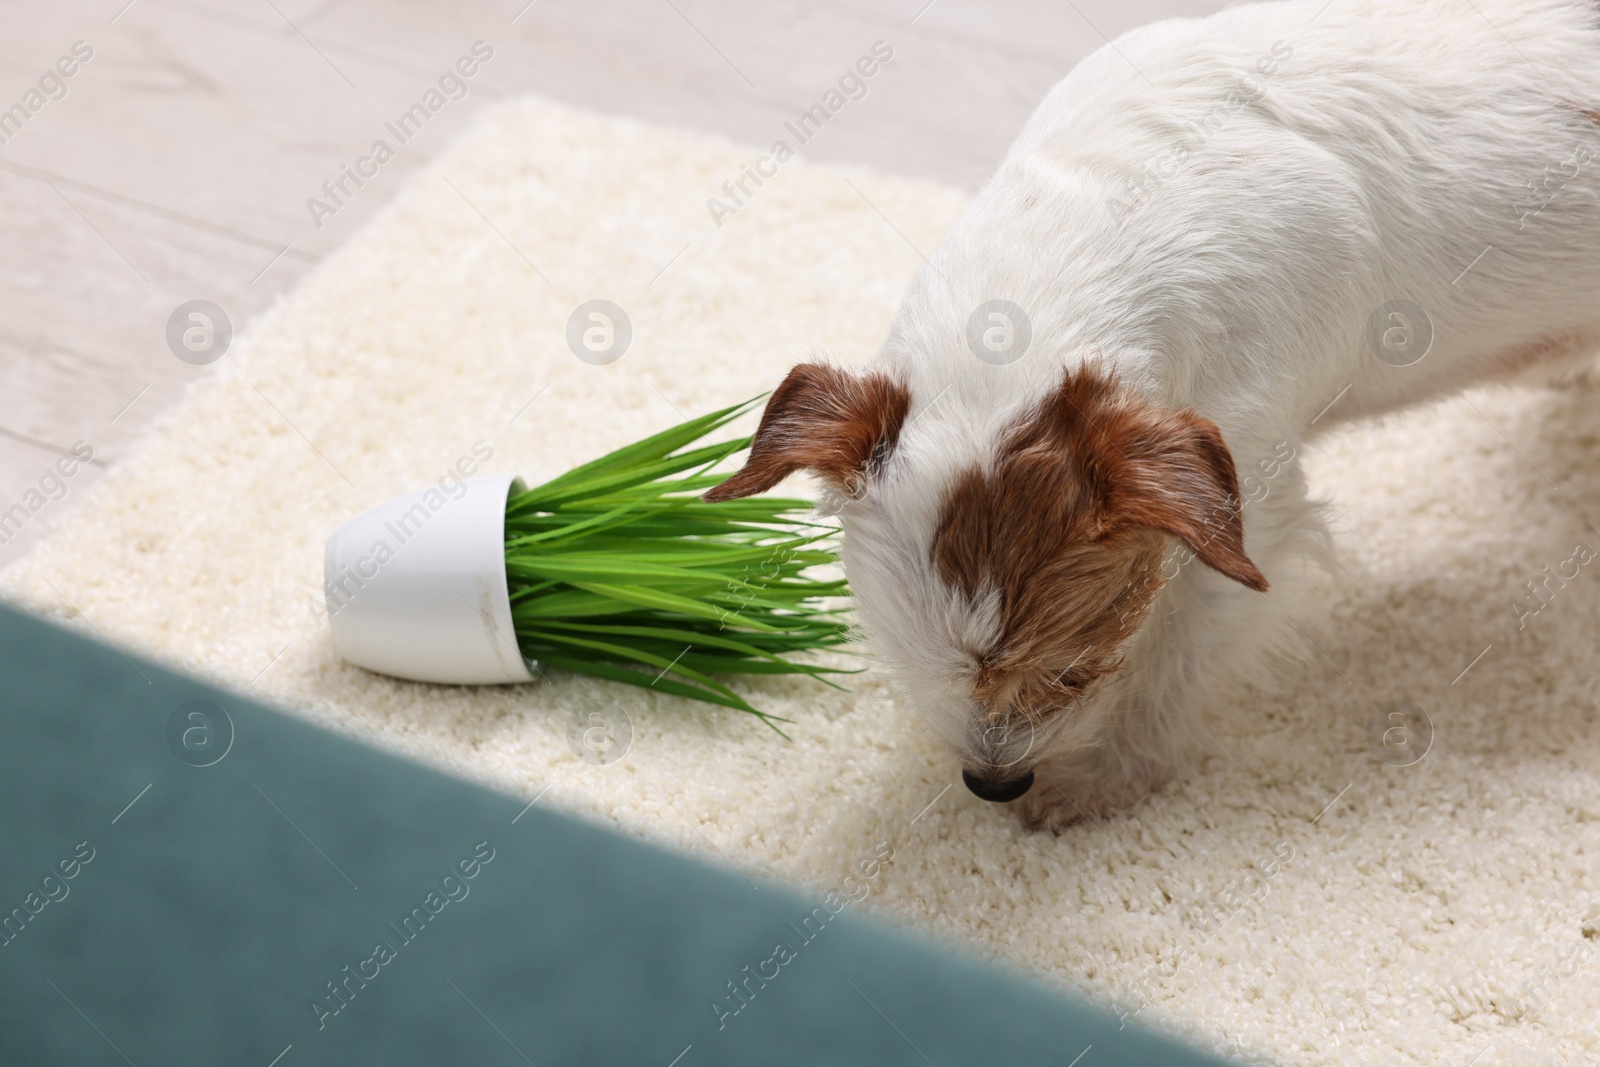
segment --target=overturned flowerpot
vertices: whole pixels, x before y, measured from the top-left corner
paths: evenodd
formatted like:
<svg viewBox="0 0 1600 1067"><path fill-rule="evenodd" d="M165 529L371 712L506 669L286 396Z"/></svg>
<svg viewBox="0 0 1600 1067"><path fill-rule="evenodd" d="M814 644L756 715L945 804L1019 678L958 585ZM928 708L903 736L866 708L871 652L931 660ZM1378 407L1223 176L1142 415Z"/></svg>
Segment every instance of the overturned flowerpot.
<svg viewBox="0 0 1600 1067"><path fill-rule="evenodd" d="M707 445L707 436L755 407L756 398L691 419L619 448L530 488L510 475L462 482L453 474L433 487L386 503L345 524L329 540L325 564L327 613L339 653L360 667L407 679L452 684L544 682L546 667L751 713L778 731L780 719L758 708L722 676L802 674L840 689L830 676L852 672L844 667L809 661L807 654L841 648L854 633L840 600L849 594L843 578L813 571L838 566L833 529L815 520L809 501L709 493L728 479L713 468L752 444L749 436Z"/></svg>
<svg viewBox="0 0 1600 1067"><path fill-rule="evenodd" d="M325 558L325 598L335 644L343 658L371 671L408 679L449 685L533 682L532 664L521 653L513 627L506 571L505 526L508 496L525 488L519 478L507 475L468 480L454 496L436 487L398 497L347 522L329 538Z"/></svg>

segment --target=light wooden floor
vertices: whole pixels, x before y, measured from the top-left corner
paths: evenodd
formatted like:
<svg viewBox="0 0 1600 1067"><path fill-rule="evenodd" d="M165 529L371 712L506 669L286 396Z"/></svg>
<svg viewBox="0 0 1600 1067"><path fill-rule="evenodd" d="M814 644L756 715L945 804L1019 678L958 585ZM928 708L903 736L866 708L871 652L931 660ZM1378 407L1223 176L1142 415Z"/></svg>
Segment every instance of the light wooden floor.
<svg viewBox="0 0 1600 1067"><path fill-rule="evenodd" d="M0 3L0 111L17 102L76 41L87 42L94 54L0 151L0 513L18 503L74 441L92 445L95 460L0 549L0 566L12 560L75 503L182 389L211 371L182 362L166 347L166 321L180 302L203 297L225 308L237 332L353 232L488 102L530 91L596 110L710 131L765 147L879 38L896 50L864 101L847 109L807 146L809 158L856 163L977 188L1038 100L1077 60L1131 26L1173 15L1205 14L1221 0L866 0L830 3L735 0L38 0ZM305 201L366 150L383 129L480 38L495 49L464 100L446 107L319 230Z"/></svg>

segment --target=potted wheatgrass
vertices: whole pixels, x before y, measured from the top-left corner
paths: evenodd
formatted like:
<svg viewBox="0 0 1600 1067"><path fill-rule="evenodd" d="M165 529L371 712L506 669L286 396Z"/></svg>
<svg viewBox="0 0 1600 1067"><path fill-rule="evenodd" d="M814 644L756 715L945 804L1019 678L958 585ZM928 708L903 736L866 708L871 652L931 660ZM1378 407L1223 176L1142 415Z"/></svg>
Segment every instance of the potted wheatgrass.
<svg viewBox="0 0 1600 1067"><path fill-rule="evenodd" d="M839 671L798 657L845 644L851 631L837 604L847 593L844 580L812 573L837 561L832 528L811 520L808 501L765 497L707 503L699 496L728 476L712 469L751 443L749 437L705 445L704 438L754 406L754 400L705 415L615 451L532 488L509 476L473 479L455 500L430 491L403 496L355 518L330 537L325 564L325 592L336 645L347 660L372 670L409 679L460 684L527 682L542 664L737 709L776 722L718 677L741 674L805 674L824 681Z"/></svg>

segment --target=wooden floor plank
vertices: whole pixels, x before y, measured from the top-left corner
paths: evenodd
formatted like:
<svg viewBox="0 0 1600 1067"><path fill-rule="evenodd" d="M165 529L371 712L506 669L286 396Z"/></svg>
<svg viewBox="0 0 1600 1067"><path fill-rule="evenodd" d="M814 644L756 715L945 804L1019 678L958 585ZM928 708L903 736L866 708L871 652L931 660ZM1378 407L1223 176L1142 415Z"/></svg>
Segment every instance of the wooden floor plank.
<svg viewBox="0 0 1600 1067"><path fill-rule="evenodd" d="M817 4L791 0L274 0L65 0L8 10L0 40L0 101L17 98L79 40L96 53L0 152L0 510L36 484L57 449L92 440L97 456L65 500L0 549L1 566L70 508L163 408L206 372L176 359L165 344L165 323L177 305L198 296L220 304L238 330L345 241L489 104L528 91L602 112L721 134L763 152L862 55L883 39L895 54L853 102L799 149L806 159L859 165L977 188L1041 97L1078 59L1128 27L1169 15L1204 13L1215 0L1080 1L1058 6L1018 0L866 0ZM461 99L446 107L369 182L317 225L307 204L480 38L496 49Z"/></svg>

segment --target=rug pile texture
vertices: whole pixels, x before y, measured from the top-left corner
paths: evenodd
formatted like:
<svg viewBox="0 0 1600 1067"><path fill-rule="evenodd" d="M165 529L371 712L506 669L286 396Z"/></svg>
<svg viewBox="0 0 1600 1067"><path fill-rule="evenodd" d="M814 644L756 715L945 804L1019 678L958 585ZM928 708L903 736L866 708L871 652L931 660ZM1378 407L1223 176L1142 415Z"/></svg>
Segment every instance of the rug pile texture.
<svg viewBox="0 0 1600 1067"><path fill-rule="evenodd" d="M443 479L461 458L536 482L649 432L773 387L791 364L821 354L848 364L875 351L908 278L965 205L965 194L931 184L791 160L720 221L705 203L762 151L523 99L493 110L348 245L244 332L224 359L50 537L0 576L4 596L116 643L274 701L327 726L522 796L697 855L749 878L796 881L821 898L886 842L892 857L856 908L958 944L1249 1061L1313 1066L1600 1063L1600 653L1600 560L1534 599L1526 587L1600 545L1600 398L1595 392L1483 392L1338 434L1295 457L1334 510L1345 575L1323 580L1316 614L1296 617L1304 660L1240 684L1211 711L1222 750L1128 816L1038 836L960 787L957 768L874 666L839 693L802 678L746 684L759 706L792 720L787 742L747 715L554 671L538 685L469 689L396 682L342 663L318 608L325 538L368 506ZM608 366L579 360L566 341L573 309L596 298L621 306L633 327L628 351ZM620 760L586 762L570 737L596 714L632 740ZM1398 725L1415 763L1374 741Z"/></svg>

